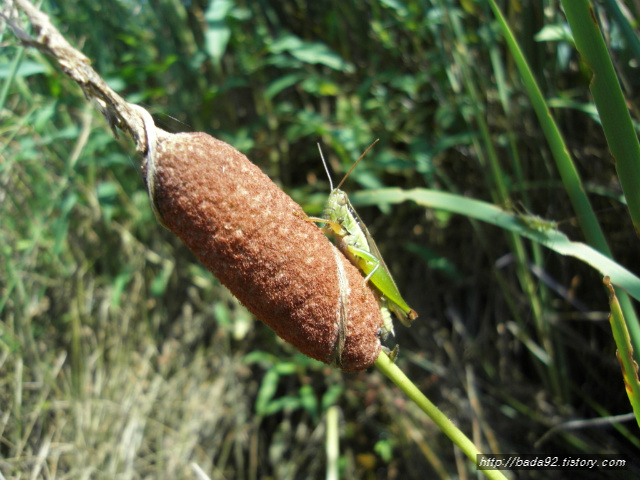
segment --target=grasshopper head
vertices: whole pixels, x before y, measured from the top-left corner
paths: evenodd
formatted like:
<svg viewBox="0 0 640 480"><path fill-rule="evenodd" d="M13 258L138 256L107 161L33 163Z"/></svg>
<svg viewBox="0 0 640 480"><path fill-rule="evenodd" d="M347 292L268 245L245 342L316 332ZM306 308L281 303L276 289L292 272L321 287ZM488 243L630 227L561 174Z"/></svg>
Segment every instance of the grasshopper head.
<svg viewBox="0 0 640 480"><path fill-rule="evenodd" d="M325 205L323 216L326 221L325 225L322 229L328 234L332 234L340 236L344 236L347 232L343 228L343 226L349 203L347 195L341 190L337 189L333 189L330 194Z"/></svg>
<svg viewBox="0 0 640 480"><path fill-rule="evenodd" d="M343 210L349 203L347 195L344 191L337 189L333 189L330 194L325 205L324 213L323 215L325 219L332 220L341 223L341 219L344 215Z"/></svg>
<svg viewBox="0 0 640 480"><path fill-rule="evenodd" d="M348 198L346 193L343 191L339 189L334 189L331 194L331 197L333 197L336 205L340 207L344 207L344 206L349 204Z"/></svg>

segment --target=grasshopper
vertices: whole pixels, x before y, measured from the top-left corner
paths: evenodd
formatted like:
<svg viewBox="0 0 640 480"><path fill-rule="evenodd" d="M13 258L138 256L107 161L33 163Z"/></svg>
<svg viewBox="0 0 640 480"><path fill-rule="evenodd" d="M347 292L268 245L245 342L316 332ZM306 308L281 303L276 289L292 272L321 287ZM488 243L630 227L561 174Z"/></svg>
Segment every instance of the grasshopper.
<svg viewBox="0 0 640 480"><path fill-rule="evenodd" d="M334 189L327 165L319 145L318 146L322 160L330 182L331 192L325 205L322 218L308 217L309 221L325 224L322 228L324 233L336 237L337 246L354 265L362 271L365 276L363 289L369 281L372 284L380 305L384 322L381 334L385 340L389 333L394 334L393 326L389 310L391 310L404 325L409 326L419 316L405 301L400 294L391 274L366 226L351 204L346 193L340 189L345 180L370 149L376 144L375 140L348 171L338 186Z"/></svg>

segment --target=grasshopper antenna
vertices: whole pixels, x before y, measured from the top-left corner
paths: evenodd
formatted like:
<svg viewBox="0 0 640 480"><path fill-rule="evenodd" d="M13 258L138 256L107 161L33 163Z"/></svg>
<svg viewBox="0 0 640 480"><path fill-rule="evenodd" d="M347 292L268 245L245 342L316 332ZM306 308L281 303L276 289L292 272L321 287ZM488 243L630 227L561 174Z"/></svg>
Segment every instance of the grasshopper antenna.
<svg viewBox="0 0 640 480"><path fill-rule="evenodd" d="M327 164L324 158L323 153L321 149L320 143L317 144L319 150L322 161L329 180L330 184L331 191L333 191L333 187L331 175L330 175Z"/></svg>
<svg viewBox="0 0 640 480"><path fill-rule="evenodd" d="M344 182L357 165L372 148L375 144L379 142L379 139L376 139L362 154L358 159L351 167L345 175L341 181L335 189L339 189Z"/></svg>

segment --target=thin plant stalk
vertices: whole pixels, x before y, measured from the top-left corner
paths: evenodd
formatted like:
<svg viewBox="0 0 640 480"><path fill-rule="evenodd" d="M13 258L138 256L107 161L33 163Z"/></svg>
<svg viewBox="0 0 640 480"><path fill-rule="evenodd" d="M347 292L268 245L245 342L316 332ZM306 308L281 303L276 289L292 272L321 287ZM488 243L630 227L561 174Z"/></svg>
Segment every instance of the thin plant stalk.
<svg viewBox="0 0 640 480"><path fill-rule="evenodd" d="M462 450L465 455L477 465L478 461L478 455L482 454L471 440L443 413L428 399L402 371L398 366L393 363L385 353L381 352L375 363L376 367L401 389L439 428L446 435ZM491 480L506 479L500 470L483 470L484 475Z"/></svg>

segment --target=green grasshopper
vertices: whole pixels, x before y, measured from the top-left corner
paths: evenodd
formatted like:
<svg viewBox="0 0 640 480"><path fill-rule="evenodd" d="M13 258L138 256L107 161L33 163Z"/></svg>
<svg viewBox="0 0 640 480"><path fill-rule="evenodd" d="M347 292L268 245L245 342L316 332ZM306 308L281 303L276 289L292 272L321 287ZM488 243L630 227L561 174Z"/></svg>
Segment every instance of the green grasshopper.
<svg viewBox="0 0 640 480"><path fill-rule="evenodd" d="M362 271L365 276L364 283L371 282L381 307L384 322L382 332L383 340L387 337L389 333L394 334L393 326L389 310L393 312L404 325L409 326L419 316L405 301L400 294L391 274L382 257L370 233L351 204L346 193L340 189L345 180L370 149L376 144L375 140L348 171L338 186L334 189L326 162L319 145L318 146L322 160L330 182L331 192L325 205L322 218L309 217L310 221L324 224L322 228L325 234L334 235L337 239L337 246L354 265Z"/></svg>

